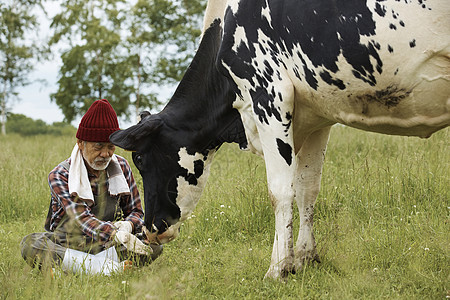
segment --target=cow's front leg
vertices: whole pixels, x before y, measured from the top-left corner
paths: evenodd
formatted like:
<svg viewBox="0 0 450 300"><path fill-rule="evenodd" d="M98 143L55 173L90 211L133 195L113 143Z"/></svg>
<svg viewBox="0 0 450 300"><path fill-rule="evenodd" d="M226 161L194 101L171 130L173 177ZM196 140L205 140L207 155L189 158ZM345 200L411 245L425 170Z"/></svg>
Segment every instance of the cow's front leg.
<svg viewBox="0 0 450 300"><path fill-rule="evenodd" d="M275 215L275 231L273 249L271 259L271 264L264 278L272 278L276 279L286 277L288 273L293 272L294 266L293 231L292 225L293 217L293 205L295 193L294 185L296 166L296 158L293 145L293 141L292 128L286 126L290 120L282 117L291 115L287 113L280 113L281 119L274 118L272 112L272 117L261 122L260 115L257 115L258 119L256 122L266 166L268 189ZM286 104L288 98L286 95L284 104Z"/></svg>
<svg viewBox="0 0 450 300"><path fill-rule="evenodd" d="M304 141L298 155L298 170L296 173L296 201L299 209L300 223L299 233L295 248L295 270L300 271L306 261L319 261L316 249L316 245L313 232L313 225L314 205L320 189L320 184L323 164L330 131L330 126L314 132Z"/></svg>
<svg viewBox="0 0 450 300"><path fill-rule="evenodd" d="M294 269L293 232L292 228L293 214L293 204L294 192L292 184L289 185L290 177L273 170L276 168L271 167L266 164L268 178L269 192L275 215L275 233L270 267L265 276L265 278L271 278L276 279L286 277L288 273L292 272Z"/></svg>

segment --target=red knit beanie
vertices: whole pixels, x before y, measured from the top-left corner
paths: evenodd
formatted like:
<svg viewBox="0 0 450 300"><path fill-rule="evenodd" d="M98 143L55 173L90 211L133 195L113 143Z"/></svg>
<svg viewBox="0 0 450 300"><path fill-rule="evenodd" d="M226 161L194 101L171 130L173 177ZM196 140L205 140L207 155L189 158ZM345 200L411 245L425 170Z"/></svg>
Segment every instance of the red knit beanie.
<svg viewBox="0 0 450 300"><path fill-rule="evenodd" d="M101 99L94 102L90 107L86 113L82 118L77 131L76 137L81 140L85 141L96 142L109 142L109 135L118 130L119 130L117 115L109 102L105 99Z"/></svg>

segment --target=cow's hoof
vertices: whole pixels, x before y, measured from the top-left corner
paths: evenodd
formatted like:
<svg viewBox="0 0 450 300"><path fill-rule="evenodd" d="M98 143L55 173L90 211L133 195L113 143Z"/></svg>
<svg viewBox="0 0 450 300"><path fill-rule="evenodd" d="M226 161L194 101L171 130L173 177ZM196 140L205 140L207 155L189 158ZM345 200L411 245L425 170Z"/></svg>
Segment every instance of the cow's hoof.
<svg viewBox="0 0 450 300"><path fill-rule="evenodd" d="M295 267L295 272L300 272L306 264L315 263L321 263L321 260L319 256L316 251L312 251L312 252L303 255L296 258Z"/></svg>
<svg viewBox="0 0 450 300"><path fill-rule="evenodd" d="M291 273L295 273L295 271L294 267L290 267L286 266L282 267L273 267L271 266L267 272L264 277L265 280L268 279L276 280L281 281L285 281L285 280L288 276Z"/></svg>

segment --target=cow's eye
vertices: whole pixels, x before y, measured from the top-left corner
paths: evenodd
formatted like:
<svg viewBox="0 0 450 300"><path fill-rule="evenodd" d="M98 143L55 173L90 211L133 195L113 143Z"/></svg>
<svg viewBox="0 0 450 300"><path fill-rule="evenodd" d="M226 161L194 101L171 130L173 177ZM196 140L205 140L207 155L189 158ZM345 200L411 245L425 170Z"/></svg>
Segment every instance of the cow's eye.
<svg viewBox="0 0 450 300"><path fill-rule="evenodd" d="M140 168L142 164L142 159L141 155L135 155L134 158L134 162L137 167Z"/></svg>

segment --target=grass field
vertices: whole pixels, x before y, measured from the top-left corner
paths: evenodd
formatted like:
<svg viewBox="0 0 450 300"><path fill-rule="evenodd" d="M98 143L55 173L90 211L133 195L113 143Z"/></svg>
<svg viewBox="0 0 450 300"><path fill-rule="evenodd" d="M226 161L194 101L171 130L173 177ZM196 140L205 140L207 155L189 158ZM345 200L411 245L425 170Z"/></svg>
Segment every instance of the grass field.
<svg viewBox="0 0 450 300"><path fill-rule="evenodd" d="M306 266L301 273L290 275L286 283L262 279L269 266L274 232L274 219L266 188L265 169L261 159L249 153L239 151L236 145L224 145L217 155L211 169L211 176L200 202L191 218L183 224L180 237L166 246L162 255L151 265L111 277L66 275L53 279L46 273L31 269L20 256L19 242L25 234L42 231L49 201L47 175L54 166L69 156L75 141L73 137L58 138L45 136L25 138L17 136L0 137L0 299L279 299L445 299L450 297L450 169L449 129L439 132L429 139L384 136L336 126L332 131L323 173L322 186L316 206L315 231L321 263ZM139 188L142 194L142 181L133 165ZM130 154L118 149L117 153L130 159Z"/></svg>

